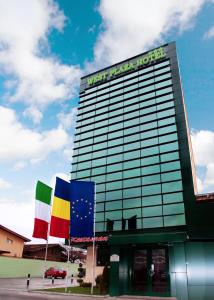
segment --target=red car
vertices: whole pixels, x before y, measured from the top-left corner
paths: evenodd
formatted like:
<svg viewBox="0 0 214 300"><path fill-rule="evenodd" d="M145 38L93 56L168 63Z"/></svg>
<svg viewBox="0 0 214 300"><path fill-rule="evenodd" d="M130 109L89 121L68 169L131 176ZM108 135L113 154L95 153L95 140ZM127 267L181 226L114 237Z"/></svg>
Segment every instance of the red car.
<svg viewBox="0 0 214 300"><path fill-rule="evenodd" d="M65 270L58 268L50 267L52 268L47 269L45 272L44 276L45 278L49 277L53 277L56 278L61 277L63 279L66 277L67 273Z"/></svg>

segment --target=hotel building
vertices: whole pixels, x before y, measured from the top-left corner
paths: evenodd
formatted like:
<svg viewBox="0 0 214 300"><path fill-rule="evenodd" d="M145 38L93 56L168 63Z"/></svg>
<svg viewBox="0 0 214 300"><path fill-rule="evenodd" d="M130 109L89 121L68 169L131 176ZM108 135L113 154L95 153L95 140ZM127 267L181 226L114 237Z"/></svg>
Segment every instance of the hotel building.
<svg viewBox="0 0 214 300"><path fill-rule="evenodd" d="M106 256L105 262L110 264L110 281L109 292L111 296L122 295L139 295L176 296L178 300L208 300L214 293L214 237L213 204L209 202L197 202L194 164L186 112L182 90L175 43L173 42L131 58L92 74L86 76L81 79L80 98L75 138L75 146L72 167L72 179L96 181L96 236L108 236L108 242L98 246L99 257ZM212 279L206 274L213 273Z"/></svg>

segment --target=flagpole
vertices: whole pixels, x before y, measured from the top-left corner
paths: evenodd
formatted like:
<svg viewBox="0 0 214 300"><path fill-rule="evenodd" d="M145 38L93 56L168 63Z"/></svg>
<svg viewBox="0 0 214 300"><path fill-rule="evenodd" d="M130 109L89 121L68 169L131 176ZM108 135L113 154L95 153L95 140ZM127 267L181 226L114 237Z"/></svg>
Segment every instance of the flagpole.
<svg viewBox="0 0 214 300"><path fill-rule="evenodd" d="M43 279L43 283L44 285L44 280L45 272L47 268L47 259L48 249L48 245L50 230L51 214L51 209L53 201L53 188L51 191L51 200L49 214L50 215L48 224L47 237L46 244L45 257L44 266Z"/></svg>
<svg viewBox="0 0 214 300"><path fill-rule="evenodd" d="M93 220L94 218L93 227L93 239L92 256L92 278L91 291L91 295L93 295L93 288L95 273L95 265L96 267L95 262L95 227L96 211L96 184L95 182L94 195L94 216Z"/></svg>
<svg viewBox="0 0 214 300"><path fill-rule="evenodd" d="M50 229L50 221L48 224L47 238L46 243L45 257L44 266L43 278L43 282L44 284L44 280L45 272L47 268L47 260L48 246L49 235Z"/></svg>
<svg viewBox="0 0 214 300"><path fill-rule="evenodd" d="M69 247L67 253L68 253L67 258L67 267L66 282L66 286L65 291L67 294L68 282L68 275L69 269L70 255L70 239L71 241L70 234L70 225L69 227L69 246L68 244Z"/></svg>

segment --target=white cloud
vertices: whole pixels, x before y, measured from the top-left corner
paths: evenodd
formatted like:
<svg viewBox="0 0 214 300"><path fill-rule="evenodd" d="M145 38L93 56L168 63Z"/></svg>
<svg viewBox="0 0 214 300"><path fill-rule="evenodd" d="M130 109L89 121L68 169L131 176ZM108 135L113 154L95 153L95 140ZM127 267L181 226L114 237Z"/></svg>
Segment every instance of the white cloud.
<svg viewBox="0 0 214 300"><path fill-rule="evenodd" d="M16 161L16 167L24 162L36 163L37 162L44 159L52 152L63 150L65 146L69 143L69 138L67 134L64 129L60 125L58 128L47 131L40 132L33 130L28 129L23 126L17 119L14 111L10 109L0 106L0 138L1 142L0 153L0 161L10 161L8 162Z"/></svg>
<svg viewBox="0 0 214 300"><path fill-rule="evenodd" d="M31 106L29 107L23 112L23 116L27 117L31 119L32 119L33 123L35 124L39 124L43 117L43 115L40 110L35 107Z"/></svg>
<svg viewBox="0 0 214 300"><path fill-rule="evenodd" d="M73 125L74 126L76 118L77 113L77 109L78 108L74 107L67 113L60 113L57 115L58 119L63 127L66 129L70 129Z"/></svg>
<svg viewBox="0 0 214 300"><path fill-rule="evenodd" d="M71 146L68 146L64 149L63 154L66 159L71 163L72 161L73 153L74 153L73 149L74 145L72 144L69 145Z"/></svg>
<svg viewBox="0 0 214 300"><path fill-rule="evenodd" d="M22 161L20 161L14 164L16 165L13 166L13 170L16 171L18 171L22 169L26 166L26 162Z"/></svg>
<svg viewBox="0 0 214 300"><path fill-rule="evenodd" d="M75 93L79 82L80 70L78 66L70 66L60 63L56 58L51 55L47 38L50 31L54 29L62 31L65 23L65 16L56 3L52 0L23 0L17 1L10 0L6 1L0 1L0 71L5 73L10 76L5 86L8 90L7 97L12 101L22 101L31 104L44 106L55 101L62 101L71 98ZM42 117L37 115L37 120Z"/></svg>
<svg viewBox="0 0 214 300"><path fill-rule="evenodd" d="M6 189L11 187L11 183L7 181L2 178L0 178L0 189Z"/></svg>
<svg viewBox="0 0 214 300"><path fill-rule="evenodd" d="M212 131L205 130L202 130L198 131L193 131L191 135L193 147L194 156L196 164L196 166L203 167L205 168L205 173L202 178L198 178L199 187L198 185L199 191L200 192L210 192L214 190L214 136L214 132Z"/></svg>
<svg viewBox="0 0 214 300"><path fill-rule="evenodd" d="M204 39L210 39L214 38L214 26L212 26L204 35Z"/></svg>
<svg viewBox="0 0 214 300"><path fill-rule="evenodd" d="M1 223L2 225L7 227L12 230L31 239L32 234L33 230L34 210L34 202L31 200L27 203L12 202L8 199L1 199L0 197L0 217Z"/></svg>
<svg viewBox="0 0 214 300"><path fill-rule="evenodd" d="M166 35L171 33L174 41L175 34L184 31L193 25L195 17L205 2L205 0L149 0L151 1L143 0L102 0L99 7L99 11L102 17L103 21L102 25L103 29L99 36L94 49L94 58L96 66L102 67L110 63L114 63L126 58L137 54L154 46L164 42ZM92 67L90 64L88 67Z"/></svg>

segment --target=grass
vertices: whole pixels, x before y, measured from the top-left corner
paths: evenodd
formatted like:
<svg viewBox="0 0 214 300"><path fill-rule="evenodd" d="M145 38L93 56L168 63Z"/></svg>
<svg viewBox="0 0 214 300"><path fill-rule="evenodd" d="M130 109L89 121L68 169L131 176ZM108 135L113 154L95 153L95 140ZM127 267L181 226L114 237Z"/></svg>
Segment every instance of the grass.
<svg viewBox="0 0 214 300"><path fill-rule="evenodd" d="M91 288L89 287L83 287L77 286L75 287L68 287L67 289L67 293L76 294L86 294L90 295L91 293ZM65 293L65 289L64 287L62 288L55 288L45 289L42 291L54 292ZM100 295L99 289L95 287L93 289L93 295Z"/></svg>

